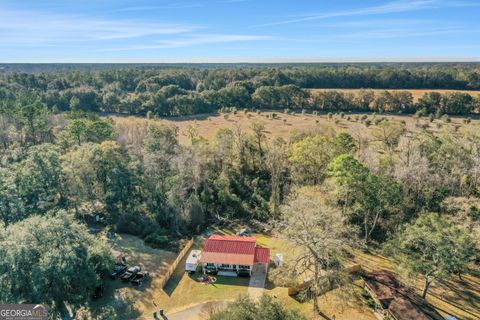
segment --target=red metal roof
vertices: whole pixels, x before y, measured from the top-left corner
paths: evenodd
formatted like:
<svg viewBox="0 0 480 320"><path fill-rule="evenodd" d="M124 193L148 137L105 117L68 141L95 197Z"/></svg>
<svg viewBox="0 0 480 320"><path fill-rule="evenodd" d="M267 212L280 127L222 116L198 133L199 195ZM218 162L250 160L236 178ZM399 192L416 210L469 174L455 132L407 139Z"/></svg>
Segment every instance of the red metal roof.
<svg viewBox="0 0 480 320"><path fill-rule="evenodd" d="M254 262L257 263L257 262L264 263L269 263L270 259L270 250L267 248L260 247L256 247L255 249L255 253Z"/></svg>
<svg viewBox="0 0 480 320"><path fill-rule="evenodd" d="M251 266L254 262L254 255L236 254L223 253L211 252L204 252L201 261L206 263L227 264L231 264L246 265Z"/></svg>
<svg viewBox="0 0 480 320"><path fill-rule="evenodd" d="M253 237L237 236L231 236L211 235L205 242L202 257L202 262L231 264L252 265L257 262L265 263L269 263L270 251L268 248L256 247L256 239Z"/></svg>
<svg viewBox="0 0 480 320"><path fill-rule="evenodd" d="M212 235L205 241L204 246L204 252L226 253L230 254L251 255L253 256L255 253L256 239L253 237L229 236Z"/></svg>

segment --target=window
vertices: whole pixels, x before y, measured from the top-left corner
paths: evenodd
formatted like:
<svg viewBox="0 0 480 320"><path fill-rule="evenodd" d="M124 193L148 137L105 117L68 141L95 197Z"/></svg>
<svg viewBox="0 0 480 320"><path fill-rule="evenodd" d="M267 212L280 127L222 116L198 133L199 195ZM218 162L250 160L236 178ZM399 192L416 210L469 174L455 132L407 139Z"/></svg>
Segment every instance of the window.
<svg viewBox="0 0 480 320"><path fill-rule="evenodd" d="M221 267L224 268L231 268L231 265L229 264L221 264Z"/></svg>
<svg viewBox="0 0 480 320"><path fill-rule="evenodd" d="M250 266L244 265L239 265L239 267L238 265L239 269L246 270L250 269Z"/></svg>

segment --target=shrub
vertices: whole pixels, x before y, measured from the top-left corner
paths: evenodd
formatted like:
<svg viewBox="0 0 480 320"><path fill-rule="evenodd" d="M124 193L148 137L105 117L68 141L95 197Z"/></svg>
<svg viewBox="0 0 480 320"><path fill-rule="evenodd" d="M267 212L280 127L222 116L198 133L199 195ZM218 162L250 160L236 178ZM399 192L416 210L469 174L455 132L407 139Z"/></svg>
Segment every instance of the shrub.
<svg viewBox="0 0 480 320"><path fill-rule="evenodd" d="M443 115L441 118L443 122L448 123L452 122L451 121L451 118L447 115Z"/></svg>

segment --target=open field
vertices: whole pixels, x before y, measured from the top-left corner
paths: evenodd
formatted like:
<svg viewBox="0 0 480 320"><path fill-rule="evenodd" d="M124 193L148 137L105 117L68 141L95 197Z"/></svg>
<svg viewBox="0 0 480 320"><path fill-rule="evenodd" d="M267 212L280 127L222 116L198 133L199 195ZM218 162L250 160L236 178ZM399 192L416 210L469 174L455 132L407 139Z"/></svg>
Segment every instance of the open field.
<svg viewBox="0 0 480 320"><path fill-rule="evenodd" d="M373 127L368 128L355 118L364 115L359 113L346 113L344 118L337 116L330 120L325 114L316 116L311 114L286 114L276 111L277 117L273 119L265 117L272 113L264 111L259 114L251 112L247 114L241 112L226 115L218 114L191 116L150 120L141 117L127 116L112 116L113 120L117 123L121 134L133 134L150 123L155 123L178 127L180 142L186 144L190 143L189 129L194 128L198 135L210 141L219 129L228 128L235 130L240 129L244 132L251 133L252 122L262 122L265 126L265 134L268 139L281 138L288 140L293 134L301 132L315 132L322 133L346 131L355 136L367 131ZM431 123L425 118L418 120L420 124L427 125L429 131L438 132L441 128L457 126L478 130L479 120L474 118L471 123L467 125L463 123L464 117L451 117L452 123L446 124L441 120L436 119ZM386 115L377 115L377 118L387 118L392 121L405 121L407 130L414 132L422 130L415 125L417 119L410 115ZM373 115L367 114L371 120Z"/></svg>
<svg viewBox="0 0 480 320"><path fill-rule="evenodd" d="M389 92L398 91L407 91L412 93L413 98L415 102L425 94L425 93L432 92L444 93L449 92L461 92L470 94L474 97L480 95L480 91L468 90L459 90L437 89L367 89L373 91L377 93L384 91L391 91ZM308 89L313 93L317 92L328 91L335 91L347 93L357 93L362 89L333 89L326 88L324 89Z"/></svg>

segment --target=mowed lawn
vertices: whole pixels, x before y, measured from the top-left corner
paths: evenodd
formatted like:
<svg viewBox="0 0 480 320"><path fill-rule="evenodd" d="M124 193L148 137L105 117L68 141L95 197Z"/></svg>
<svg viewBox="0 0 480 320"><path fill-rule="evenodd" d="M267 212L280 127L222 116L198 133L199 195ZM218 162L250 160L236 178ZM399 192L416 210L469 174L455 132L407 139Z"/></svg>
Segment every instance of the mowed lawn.
<svg viewBox="0 0 480 320"><path fill-rule="evenodd" d="M154 119L150 120L143 117L127 116L111 116L116 123L121 136L129 140L136 136L144 134L148 125L153 123L166 125L178 128L178 137L181 143L186 144L190 143L189 133L192 128L197 132L198 137L202 137L211 143L218 130L228 128L235 131L239 129L245 133L252 133L251 128L253 122L259 122L265 125L264 133L267 139L284 138L287 142L295 134L299 132L325 134L339 132L347 132L356 137L360 134L368 135L375 126L373 125L368 128L363 123L354 120L364 115L359 113L346 113L344 119L337 115L333 119L329 119L326 114L317 115L298 113L294 115L276 111L276 119L266 117L273 112L263 111L259 114L250 111L246 114L242 110L234 114L215 114ZM437 119L431 123L425 118L420 120L421 124L427 126L428 130L435 133L444 128L458 126L472 130L478 130L479 120L473 119L470 124L463 124L464 117L451 117L452 122L447 124ZM418 132L423 130L415 125L417 120L411 115L403 115L379 114L377 118L387 118L391 121L404 121L409 132ZM366 114L371 121L372 114ZM440 130L437 125L441 126Z"/></svg>

